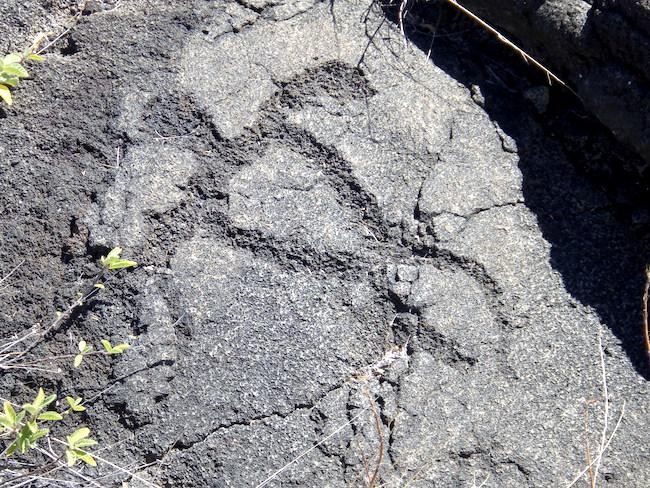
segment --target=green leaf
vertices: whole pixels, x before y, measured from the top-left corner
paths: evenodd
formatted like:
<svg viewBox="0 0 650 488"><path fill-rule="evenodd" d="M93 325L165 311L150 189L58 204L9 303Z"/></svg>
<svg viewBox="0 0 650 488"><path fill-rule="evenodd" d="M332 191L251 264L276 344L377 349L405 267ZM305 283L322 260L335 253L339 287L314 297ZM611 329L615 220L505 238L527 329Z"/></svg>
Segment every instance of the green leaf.
<svg viewBox="0 0 650 488"><path fill-rule="evenodd" d="M100 260L101 264L106 268L110 270L114 270L136 266L139 264L137 262L123 259L119 258L123 248L115 247L110 251L106 257L102 256Z"/></svg>
<svg viewBox="0 0 650 488"><path fill-rule="evenodd" d="M90 434L90 429L86 428L87 427L83 427L66 437L69 446L73 448L76 446L76 443L85 438Z"/></svg>
<svg viewBox="0 0 650 488"><path fill-rule="evenodd" d="M83 354L77 354L74 359L74 360L73 364L74 368L78 368L82 362L84 357Z"/></svg>
<svg viewBox="0 0 650 488"><path fill-rule="evenodd" d="M97 283L93 285L95 286L93 287L100 289L105 289L105 285L101 283Z"/></svg>
<svg viewBox="0 0 650 488"><path fill-rule="evenodd" d="M85 411L87 408L81 405L82 399L81 397L74 399L73 398L68 396L66 400L70 406L70 407L73 411L78 412Z"/></svg>
<svg viewBox="0 0 650 488"><path fill-rule="evenodd" d="M111 354L120 354L130 347L130 345L126 343L122 343L112 347L112 351Z"/></svg>
<svg viewBox="0 0 650 488"><path fill-rule="evenodd" d="M16 53L13 53L6 55L3 60L4 65L15 63L19 63L22 61L22 57L20 54Z"/></svg>
<svg viewBox="0 0 650 488"><path fill-rule="evenodd" d="M3 67L3 71L8 74L13 75L19 78L25 78L29 77L29 73L21 64L17 63L10 64L5 64Z"/></svg>
<svg viewBox="0 0 650 488"><path fill-rule="evenodd" d="M10 73L1 72L0 75L0 84L5 85L9 87L16 87L19 83L19 78L14 75L8 74Z"/></svg>
<svg viewBox="0 0 650 488"><path fill-rule="evenodd" d="M0 418L0 426L4 427L9 430L13 429L14 423L5 415L1 415Z"/></svg>
<svg viewBox="0 0 650 488"><path fill-rule="evenodd" d="M38 409L37 409L31 404L25 404L24 406L23 404L23 409L29 413L32 416L36 415L38 413Z"/></svg>
<svg viewBox="0 0 650 488"><path fill-rule="evenodd" d="M28 421L26 424L26 426L31 433L30 436L31 438L31 434L38 432L39 428L37 422L35 421Z"/></svg>
<svg viewBox="0 0 650 488"><path fill-rule="evenodd" d="M62 415L57 412L53 411L42 412L38 417L37 416L38 420L49 421L56 421L61 420L63 419Z"/></svg>
<svg viewBox="0 0 650 488"><path fill-rule="evenodd" d="M89 454L85 454L81 456L78 456L82 461L89 465L94 467L98 465L97 464L93 456Z"/></svg>
<svg viewBox="0 0 650 488"><path fill-rule="evenodd" d="M120 354L130 347L130 345L126 343L122 343L114 346L112 346L108 340L100 340L103 346L107 353L111 355L115 355Z"/></svg>
<svg viewBox="0 0 650 488"><path fill-rule="evenodd" d="M53 394L48 396L43 400L42 405L44 407L55 401L57 397L55 394Z"/></svg>
<svg viewBox="0 0 650 488"><path fill-rule="evenodd" d="M122 259L115 259L110 261L107 267L111 270L124 269L122 268L134 267L138 265L138 263L134 261Z"/></svg>
<svg viewBox="0 0 650 488"><path fill-rule="evenodd" d="M40 430L33 434L30 438L30 445L34 445L36 441L45 436L49 434L49 429L40 429Z"/></svg>
<svg viewBox="0 0 650 488"><path fill-rule="evenodd" d="M34 53L31 53L26 56L27 59L33 61L39 62L43 62L45 59L45 57Z"/></svg>
<svg viewBox="0 0 650 488"><path fill-rule="evenodd" d="M43 388L38 387L40 388L39 389L36 397L32 403L32 405L36 408L40 410L42 408L44 400L45 400L45 394Z"/></svg>
<svg viewBox="0 0 650 488"><path fill-rule="evenodd" d="M113 352L113 348L108 340L102 339L100 342L108 354L112 354Z"/></svg>
<svg viewBox="0 0 650 488"><path fill-rule="evenodd" d="M6 456L8 457L14 454L14 453L18 447L18 443L16 439L7 449L6 452Z"/></svg>
<svg viewBox="0 0 650 488"><path fill-rule="evenodd" d="M78 344L78 347L79 351L83 353L87 347L87 344L85 340L81 340Z"/></svg>
<svg viewBox="0 0 650 488"><path fill-rule="evenodd" d="M8 87L3 84L0 84L0 97L6 104L11 106L12 104L12 98L11 93Z"/></svg>
<svg viewBox="0 0 650 488"><path fill-rule="evenodd" d="M67 464L70 468L71 467L75 464L77 458L74 453L70 450L66 450L65 453Z"/></svg>
<svg viewBox="0 0 650 488"><path fill-rule="evenodd" d="M29 446L29 441L33 433L31 429L26 425L19 432L18 437L16 440L18 449L21 453L25 453Z"/></svg>
<svg viewBox="0 0 650 488"><path fill-rule="evenodd" d="M29 447L29 443L27 438L22 437L17 439L17 446L19 451L23 454L26 452Z"/></svg>
<svg viewBox="0 0 650 488"><path fill-rule="evenodd" d="M87 447L99 444L98 443L97 441L93 439L87 438L88 439L83 439L76 443L75 447L80 449L86 447Z"/></svg>
<svg viewBox="0 0 650 488"><path fill-rule="evenodd" d="M13 407L10 402L6 401L5 400L3 406L5 414L7 418L12 424L16 423L17 416L15 411Z"/></svg>
<svg viewBox="0 0 650 488"><path fill-rule="evenodd" d="M115 247L107 254L106 259L119 259L122 251L124 250L120 247Z"/></svg>

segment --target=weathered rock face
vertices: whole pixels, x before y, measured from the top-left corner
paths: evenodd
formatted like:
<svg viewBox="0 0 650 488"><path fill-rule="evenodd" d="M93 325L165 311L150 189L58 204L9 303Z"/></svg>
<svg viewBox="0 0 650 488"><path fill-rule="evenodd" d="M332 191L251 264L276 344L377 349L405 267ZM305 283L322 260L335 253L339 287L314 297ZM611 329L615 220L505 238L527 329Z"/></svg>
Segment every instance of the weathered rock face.
<svg viewBox="0 0 650 488"><path fill-rule="evenodd" d="M644 172L650 162L650 3L646 0L558 0L534 1L469 0L460 2L483 18L515 35L520 45L540 57L574 89L588 108L621 140L633 147L645 160L646 164L638 169Z"/></svg>
<svg viewBox="0 0 650 488"><path fill-rule="evenodd" d="M5 112L22 146L2 164L3 206L20 197L26 210L0 216L6 237L2 270L11 255L39 255L60 238L65 259L33 261L57 285L73 295L78 269L117 244L143 265L120 276L93 307L52 340L52 349L69 347L69 334L89 340L135 336L134 347L112 362L51 380L87 399L100 392L88 420L106 446L126 437L124 451L107 450L102 456L119 463L163 461L139 472L129 486L146 486L145 479L167 486L295 486L314 487L367 486L376 469L381 486L466 486L511 487L564 486L586 466L585 448L593 458L600 441L604 408L598 336L604 334L612 427L626 402L626 413L599 471L609 487L647 487L650 398L636 324L644 247L605 192L580 173L533 105L512 89L469 87L453 74L476 69L460 56L443 50L433 59L408 42L373 2L150 2L90 15L73 33L77 55L53 57L42 77L47 88L73 63L89 77L71 77L54 103L44 93L19 92L34 108ZM33 215L57 224L46 242L23 237ZM49 119L56 130L43 145L29 136L34 126ZM28 388L3 378L0 396L30 393ZM60 203L48 205L48 189L56 182ZM81 108L89 112L89 125L72 116ZM22 284L11 281L12 305ZM48 102L67 109L51 113Z"/></svg>

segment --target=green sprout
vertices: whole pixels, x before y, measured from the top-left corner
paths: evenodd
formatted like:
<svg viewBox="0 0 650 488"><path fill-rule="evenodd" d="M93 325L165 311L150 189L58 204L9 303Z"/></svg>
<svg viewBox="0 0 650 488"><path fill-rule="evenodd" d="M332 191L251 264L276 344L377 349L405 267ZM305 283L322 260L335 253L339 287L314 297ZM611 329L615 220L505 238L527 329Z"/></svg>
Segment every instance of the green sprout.
<svg viewBox="0 0 650 488"><path fill-rule="evenodd" d="M84 358L84 356L92 351L92 347L87 344L85 340L81 340L78 345L79 353L75 356L73 364L74 368L78 368L82 362Z"/></svg>
<svg viewBox="0 0 650 488"><path fill-rule="evenodd" d="M109 341L104 339L100 341L106 351L110 355L117 355L122 353L131 346L127 343L123 343L112 346Z"/></svg>
<svg viewBox="0 0 650 488"><path fill-rule="evenodd" d="M88 345L86 341L82 339L78 344L78 352L74 357L73 364L74 368L78 368L81 364L85 357L85 356L90 355L102 354L107 355L117 355L121 354L131 346L127 343L121 343L114 346L106 339L100 341L105 351L93 351L92 346Z"/></svg>
<svg viewBox="0 0 650 488"><path fill-rule="evenodd" d="M29 74L27 70L24 66L25 61L36 61L40 62L44 60L44 57L32 52L32 48L28 48L22 53L12 53L5 56L0 61L0 98L8 105L12 105L13 101L10 89L16 87L20 83L21 79L28 78Z"/></svg>
<svg viewBox="0 0 650 488"><path fill-rule="evenodd" d="M56 400L56 395L45 396L44 389L40 388L33 402L25 404L20 412L16 411L10 402L5 401L3 405L4 414L0 416L0 438L9 439L11 443L2 454L7 457L11 456L17 451L24 455L28 450L35 448L38 440L50 435L50 429L41 427L38 422L53 422L62 420L64 415L74 412L80 412L86 410L81 404L82 398L65 397L71 408L61 413L45 408ZM68 465L72 466L79 460L91 466L96 466L96 462L92 454L87 452L85 448L96 445L97 441L88 437L91 431L86 427L82 427L66 437L66 451L61 456L65 455Z"/></svg>
<svg viewBox="0 0 650 488"><path fill-rule="evenodd" d="M97 461L93 454L87 451L89 447L97 445L97 441L90 437L90 428L75 426L76 430L67 436L65 441L55 438L50 431L50 423L60 421L69 415L87 410L81 397L66 396L67 409L59 411L47 408L56 401L57 395L46 395L43 388L39 388L33 401L25 404L20 408L14 403L4 400L0 414L0 442L3 446L0 450L0 459L9 457L15 454L22 455L28 454L20 462L27 460L26 466L34 464L33 449L44 450L37 446L39 440L46 438L53 461L24 474L20 477L43 471L65 459L70 467L80 461L90 466L97 466ZM32 348L40 342L46 333L58 327L71 313L75 309L82 306L86 300L105 287L100 281L112 271L137 266L136 262L120 258L122 249L117 247L101 258L102 269L96 277L94 288L85 295L81 294L65 312L57 312L56 320L39 336ZM75 353L51 357L50 360L73 358L73 368L78 368L87 356L96 355L113 356L121 354L131 347L129 343L119 343L114 345L107 339L100 340L102 347L95 349L82 338L77 345ZM15 57L5 57L0 63L0 77L9 65L22 60ZM7 86L2 84L6 78L0 78L0 97L11 104L11 95L1 90ZM52 449L50 440L66 446L58 454ZM9 72L15 72L17 77L26 74L14 67L9 67ZM29 59L39 60L33 55ZM107 282L113 277L116 273L105 281Z"/></svg>
<svg viewBox="0 0 650 488"><path fill-rule="evenodd" d="M115 247L109 252L107 256L102 256L100 260L103 267L109 270L117 270L130 267L134 267L138 265L138 263L133 261L127 260L120 257L122 250L123 249L119 247Z"/></svg>
<svg viewBox="0 0 650 488"><path fill-rule="evenodd" d="M45 410L47 406L56 400L56 395L52 395L46 396L43 389L39 388L38 392L33 402L24 404L21 411L17 413L10 402L5 401L3 405L4 415L0 415L0 425L3 430L0 437L9 438L13 440L4 453L8 457L18 451L23 454L36 446L37 441L49 434L49 428L40 428L39 421L58 421L63 419L62 415L55 411Z"/></svg>
<svg viewBox="0 0 650 488"><path fill-rule="evenodd" d="M75 398L68 396L66 396L66 402L69 404L70 408L62 413L66 414L71 412L69 411L78 412L85 411L86 409L87 408L82 405L82 399L81 397Z"/></svg>
<svg viewBox="0 0 650 488"><path fill-rule="evenodd" d="M90 434L90 430L86 427L82 427L66 437L67 442L65 454L68 466L73 466L77 460L80 460L91 466L96 466L97 464L93 456L84 450L85 447L96 445L97 441L88 437Z"/></svg>

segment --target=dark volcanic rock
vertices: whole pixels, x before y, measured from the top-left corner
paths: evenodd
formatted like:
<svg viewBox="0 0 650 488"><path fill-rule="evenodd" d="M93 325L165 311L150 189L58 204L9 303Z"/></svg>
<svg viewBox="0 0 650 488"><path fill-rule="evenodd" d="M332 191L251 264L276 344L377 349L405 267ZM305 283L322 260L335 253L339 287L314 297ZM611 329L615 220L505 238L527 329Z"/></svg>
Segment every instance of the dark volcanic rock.
<svg viewBox="0 0 650 488"><path fill-rule="evenodd" d="M650 3L646 0L598 0L591 2L580 0L514 1L492 0L468 0L461 3L486 20L514 35L521 46L542 60L575 90L585 105L621 140L633 147L645 160L646 164L637 169L645 171L650 160Z"/></svg>
<svg viewBox="0 0 650 488"><path fill-rule="evenodd" d="M602 334L609 387L609 433L625 403L626 413L598 471L611 487L649 486L650 392L638 324L641 276L647 253L641 207L580 170L625 154L612 139L599 140L604 128L531 79L465 30L448 35L464 41L456 45L428 36L424 44L409 31L409 42L375 1L145 1L92 3L70 35L16 92L16 105L0 111L0 278L25 259L16 272L1 283L1 342L36 322L46 323L84 286L91 286L98 257L118 244L141 266L120 274L33 352L33 359L72 353L78 339L128 341L134 346L121 356L87 361L75 371L61 361L62 373L14 372L0 376L0 396L25 401L40 383L52 391L92 399L82 420L101 442L101 458L135 471L131 477L102 461L97 470L82 468L104 485L210 487L294 486L305 487L367 486L376 468L378 486L462 486L513 487L566 486L595 455L602 433L605 405L598 338ZM549 14L536 20L529 2L502 2L504 18L549 34L560 29L550 46L570 42L582 68L589 66L578 31L595 13L588 4L548 2ZM14 34L28 38L32 30L2 18ZM41 12L43 2L26 2L30 12Z"/></svg>

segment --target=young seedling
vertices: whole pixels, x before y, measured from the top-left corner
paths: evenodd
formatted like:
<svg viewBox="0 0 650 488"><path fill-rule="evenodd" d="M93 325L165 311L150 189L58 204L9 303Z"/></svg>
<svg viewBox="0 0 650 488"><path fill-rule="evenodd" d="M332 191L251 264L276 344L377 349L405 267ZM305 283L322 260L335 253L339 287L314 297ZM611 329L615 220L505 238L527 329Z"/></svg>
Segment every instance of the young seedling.
<svg viewBox="0 0 650 488"><path fill-rule="evenodd" d="M67 443L65 454L68 466L73 466L77 460L80 460L91 466L96 466L96 462L93 456L83 449L97 444L97 441L88 437L91 431L86 427L82 427L66 437Z"/></svg>
<svg viewBox="0 0 650 488"><path fill-rule="evenodd" d="M4 415L0 415L1 438L9 439L11 442L1 455L9 457L17 452L24 454L37 447L37 440L50 436L50 429L41 427L40 422L52 422L59 421L72 412L79 412L87 410L81 404L82 398L65 397L70 408L61 413L45 408L56 400L56 395L45 396L44 389L40 388L33 402L25 404L20 412L16 411L10 402L5 401L3 405ZM96 462L92 454L86 451L85 448L96 445L97 441L88 437L91 431L86 427L82 427L66 437L66 450L59 458L66 458L68 466L72 466L79 460L91 466L96 466Z"/></svg>
<svg viewBox="0 0 650 488"><path fill-rule="evenodd" d="M37 395L32 403L23 404L23 409L17 413L9 401L5 401L3 407L4 411L4 415L0 416L0 425L4 430L1 436L13 440L4 452L7 457L11 456L17 451L23 454L36 446L36 442L49 434L49 429L40 427L38 421L58 421L63 419L62 415L55 411L48 411L44 409L56 400L56 395L52 395L46 396L43 389L39 388Z"/></svg>
<svg viewBox="0 0 650 488"><path fill-rule="evenodd" d="M122 353L131 346L125 343L118 344L113 347L108 340L100 340L104 348L109 355L117 355Z"/></svg>
<svg viewBox="0 0 650 488"><path fill-rule="evenodd" d="M74 432L66 436L65 441L56 438L50 433L49 423L63 420L67 416L86 411L85 401L80 397L65 396L66 408L60 411L48 410L48 406L56 401L56 395L46 395L42 387L32 402L23 405L22 409L8 401L4 401L0 418L0 459L18 455L17 469L8 471L17 473L14 478L7 479L5 474L0 475L0 486L25 486L30 480L61 469L63 459L71 467L80 462L96 467L98 460L128 472L97 456L85 449L98 444L96 440L90 438L90 428L76 426ZM102 269L94 279L95 285L85 294L81 294L67 310L57 314L56 320L43 330L34 330L5 344L0 344L0 370L23 369L36 371L45 370L38 365L44 361L72 360L75 368L79 367L87 356L94 355L116 356L123 353L131 346L127 343L112 344L108 339L101 340L102 348L95 349L83 339L79 341L75 353L51 356L33 361L24 360L34 350L47 334L54 330L79 307L106 286L101 281L107 283L116 276L121 269L137 266L136 262L120 258L122 249L118 247L111 250L108 255L101 258ZM54 443L65 447L57 452L51 447ZM38 440L47 439L47 447L39 446ZM69 472L80 475L75 469ZM19 480L19 484L10 484ZM85 476L80 477L88 482Z"/></svg>
<svg viewBox="0 0 650 488"><path fill-rule="evenodd" d="M84 358L84 356L92 351L92 348L87 344L85 340L81 340L78 345L79 353L75 357L73 363L74 368L78 368L82 362Z"/></svg>
<svg viewBox="0 0 650 488"><path fill-rule="evenodd" d="M78 368L81 364L85 357L85 356L93 354L116 355L122 354L125 351L131 346L127 343L121 343L113 346L108 340L104 339L100 341L105 351L93 351L92 347L84 340L81 340L78 345L78 353L74 356L73 367Z"/></svg>
<svg viewBox="0 0 650 488"><path fill-rule="evenodd" d="M25 363L24 358L43 341L45 337L57 328L72 315L73 311L82 306L91 298L97 294L111 280L123 269L138 266L135 261L127 260L120 257L122 250L119 246L111 250L107 256L102 256L100 260L103 269L94 277L94 284L88 292L79 296L64 312L57 312L57 318L45 329L34 328L22 336L0 345L0 370L19 369L43 370L33 363ZM90 353L85 347L80 349L81 359L75 357L75 361L83 361L83 356Z"/></svg>
<svg viewBox="0 0 650 488"><path fill-rule="evenodd" d="M66 402L69 404L70 408L62 413L65 414L63 415L68 414L72 411L73 412L81 412L87 410L85 409L87 408L82 405L82 399L81 397L75 398L68 396L66 396Z"/></svg>
<svg viewBox="0 0 650 488"><path fill-rule="evenodd" d="M40 62L44 60L44 57L32 52L31 47L21 53L10 53L0 60L0 98L8 105L12 105L13 101L12 95L10 89L16 87L22 79L30 77L24 65L26 61L36 61Z"/></svg>
<svg viewBox="0 0 650 488"><path fill-rule="evenodd" d="M123 249L119 247L115 247L105 256L101 256L100 261L103 269L96 278L96 283L94 284L95 292L105 288L105 284L101 282L105 276L106 272L117 271L128 268L138 266L137 262L121 258L121 254Z"/></svg>
<svg viewBox="0 0 650 488"><path fill-rule="evenodd" d="M122 252L122 248L116 247L109 252L107 256L102 256L100 260L102 266L108 270L117 270L137 266L139 263L130 260L122 259L120 256Z"/></svg>

